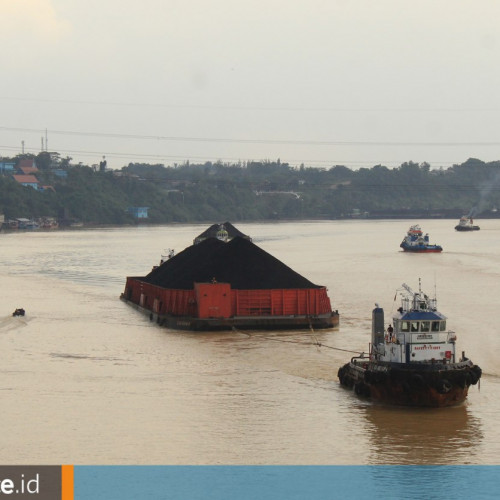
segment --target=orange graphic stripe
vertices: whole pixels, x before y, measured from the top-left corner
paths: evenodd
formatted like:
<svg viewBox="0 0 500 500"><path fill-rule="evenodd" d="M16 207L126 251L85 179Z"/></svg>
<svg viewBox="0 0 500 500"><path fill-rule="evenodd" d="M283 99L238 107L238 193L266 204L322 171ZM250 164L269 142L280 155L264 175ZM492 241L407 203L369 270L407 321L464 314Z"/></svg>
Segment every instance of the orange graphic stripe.
<svg viewBox="0 0 500 500"><path fill-rule="evenodd" d="M73 465L62 465L61 468L62 485L62 489L61 500L74 500L74 469Z"/></svg>

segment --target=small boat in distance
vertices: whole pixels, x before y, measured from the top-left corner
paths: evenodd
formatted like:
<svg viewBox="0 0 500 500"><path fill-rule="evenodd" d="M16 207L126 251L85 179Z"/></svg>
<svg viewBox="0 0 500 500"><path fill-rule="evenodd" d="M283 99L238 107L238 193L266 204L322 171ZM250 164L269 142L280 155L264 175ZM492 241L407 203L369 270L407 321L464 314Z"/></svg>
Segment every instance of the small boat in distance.
<svg viewBox="0 0 500 500"><path fill-rule="evenodd" d="M423 233L419 225L418 224L410 226L410 227L400 246L405 252L428 253L437 253L442 251L442 247L439 245L429 243L429 235L427 234L423 235Z"/></svg>
<svg viewBox="0 0 500 500"><path fill-rule="evenodd" d="M460 219L459 223L456 227L455 225L455 230L460 231L473 231L480 230L480 226L474 225L472 217L464 216L463 215Z"/></svg>
<svg viewBox="0 0 500 500"><path fill-rule="evenodd" d="M466 399L469 387L478 383L482 374L481 368L468 359L463 351L461 357L457 360L455 332L447 330L446 317L437 310L437 301L428 297L420 288L416 293L405 283L399 291L401 298L401 306L393 316L391 324L386 329L384 325L384 310L377 305L372 314L372 333L369 356L362 354L353 358L338 370L338 377L341 384L348 388L353 388L356 394L370 398L375 401L399 405L426 407L445 407L459 404Z"/></svg>

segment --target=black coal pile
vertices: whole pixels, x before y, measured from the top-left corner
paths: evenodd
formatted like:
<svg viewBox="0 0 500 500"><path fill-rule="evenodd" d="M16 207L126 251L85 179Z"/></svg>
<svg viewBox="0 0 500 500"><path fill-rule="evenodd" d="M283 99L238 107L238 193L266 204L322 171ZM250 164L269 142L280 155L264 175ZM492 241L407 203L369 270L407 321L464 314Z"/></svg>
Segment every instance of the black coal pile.
<svg viewBox="0 0 500 500"><path fill-rule="evenodd" d="M214 278L218 283L230 283L233 289L255 289L320 288L245 238L237 237L228 242L223 242L215 238L208 238L197 244L189 247L165 262L141 280L164 288L192 290L195 282L206 283L211 282Z"/></svg>

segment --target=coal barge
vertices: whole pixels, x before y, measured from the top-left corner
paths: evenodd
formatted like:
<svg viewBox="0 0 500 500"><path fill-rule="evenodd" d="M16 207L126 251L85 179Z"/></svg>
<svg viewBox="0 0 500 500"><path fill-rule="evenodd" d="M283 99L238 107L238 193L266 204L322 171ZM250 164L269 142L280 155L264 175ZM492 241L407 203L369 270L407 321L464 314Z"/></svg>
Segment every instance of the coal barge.
<svg viewBox="0 0 500 500"><path fill-rule="evenodd" d="M250 239L227 222L212 226L195 239L195 243L165 261L143 277L127 277L125 289L121 296L122 300L148 315L151 321L170 328L198 331L241 329L265 330L286 329L323 329L335 327L339 322L338 312L332 309L326 287L314 284L254 244Z"/></svg>
<svg viewBox="0 0 500 500"><path fill-rule="evenodd" d="M456 334L446 329L446 317L438 311L436 299L431 299L420 290L416 293L404 283L400 291L401 299L401 306L393 317L393 323L384 329L384 310L377 306L372 312L372 338L369 356L361 355L353 358L338 370L338 377L341 384L348 388L353 388L356 394L381 402L399 405L427 407L444 407L459 404L466 399L469 387L478 383L482 374L481 368L468 359L463 351L459 360L455 351L456 343Z"/></svg>

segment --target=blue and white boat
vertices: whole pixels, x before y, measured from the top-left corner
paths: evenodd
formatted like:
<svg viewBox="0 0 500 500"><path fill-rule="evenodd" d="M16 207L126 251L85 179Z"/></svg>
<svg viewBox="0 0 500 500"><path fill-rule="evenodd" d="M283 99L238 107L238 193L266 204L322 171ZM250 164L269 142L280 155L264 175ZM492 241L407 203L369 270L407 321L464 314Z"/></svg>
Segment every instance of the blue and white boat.
<svg viewBox="0 0 500 500"><path fill-rule="evenodd" d="M419 225L418 224L410 226L410 227L400 246L405 252L428 253L438 253L443 250L441 246L436 244L430 244L429 239L429 235L427 234L424 235Z"/></svg>

